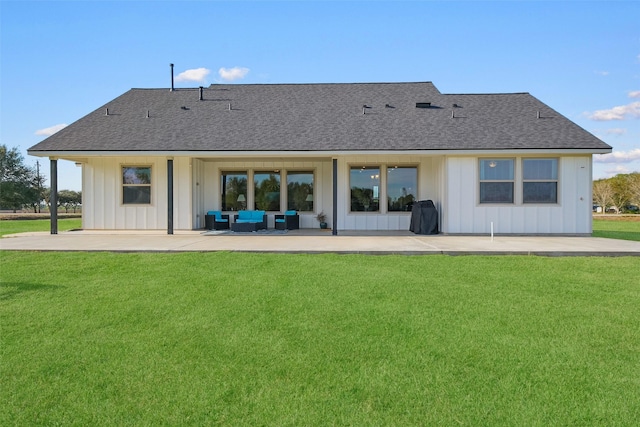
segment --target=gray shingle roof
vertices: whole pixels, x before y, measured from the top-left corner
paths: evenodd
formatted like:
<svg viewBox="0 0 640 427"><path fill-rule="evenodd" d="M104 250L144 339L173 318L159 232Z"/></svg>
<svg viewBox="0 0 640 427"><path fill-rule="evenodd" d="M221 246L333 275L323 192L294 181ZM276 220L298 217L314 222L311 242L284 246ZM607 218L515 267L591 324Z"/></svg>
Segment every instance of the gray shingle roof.
<svg viewBox="0 0 640 427"><path fill-rule="evenodd" d="M29 152L47 151L317 151L428 150L583 149L607 149L611 147L527 93L499 94L441 94L431 82L418 83L300 84L213 85L203 90L203 101L199 100L199 89L132 89L31 148ZM416 108L416 103L431 103L431 108Z"/></svg>

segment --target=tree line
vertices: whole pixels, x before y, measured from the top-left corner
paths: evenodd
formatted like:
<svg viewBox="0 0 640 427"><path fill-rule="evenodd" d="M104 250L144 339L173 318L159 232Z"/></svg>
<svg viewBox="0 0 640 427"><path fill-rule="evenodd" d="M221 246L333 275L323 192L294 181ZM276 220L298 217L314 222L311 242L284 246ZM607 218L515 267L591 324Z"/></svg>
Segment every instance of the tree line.
<svg viewBox="0 0 640 427"><path fill-rule="evenodd" d="M44 186L45 176L40 174L38 169L25 164L24 158L17 147L9 149L3 143L0 147L0 209L9 210L16 212L25 209L33 209L33 213L39 213L44 204L50 209L50 188ZM60 190L58 194L58 208L63 208L67 212L76 212L82 205L82 193L71 190Z"/></svg>
<svg viewBox="0 0 640 427"><path fill-rule="evenodd" d="M602 208L602 212L612 211L618 213L638 213L638 208L640 205L640 173L636 172L629 174L619 174L611 178L596 180L593 184L593 204Z"/></svg>

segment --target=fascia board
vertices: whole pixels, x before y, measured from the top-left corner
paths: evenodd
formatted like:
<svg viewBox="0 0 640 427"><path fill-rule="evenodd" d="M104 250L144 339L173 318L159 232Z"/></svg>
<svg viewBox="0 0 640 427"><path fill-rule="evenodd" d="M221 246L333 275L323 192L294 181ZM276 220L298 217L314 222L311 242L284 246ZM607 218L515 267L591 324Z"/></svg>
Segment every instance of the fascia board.
<svg viewBox="0 0 640 427"><path fill-rule="evenodd" d="M604 154L612 152L612 149L531 149L499 150L385 150L369 151L365 150L357 151L235 151L28 151L29 155L40 157L58 158L62 159L69 158L74 159L80 157L133 157L137 156L170 157L199 157L203 158L242 157L325 157L330 158L334 157L360 155L378 155L383 156L387 155L434 156L459 156L527 154L565 154L569 155L584 154Z"/></svg>

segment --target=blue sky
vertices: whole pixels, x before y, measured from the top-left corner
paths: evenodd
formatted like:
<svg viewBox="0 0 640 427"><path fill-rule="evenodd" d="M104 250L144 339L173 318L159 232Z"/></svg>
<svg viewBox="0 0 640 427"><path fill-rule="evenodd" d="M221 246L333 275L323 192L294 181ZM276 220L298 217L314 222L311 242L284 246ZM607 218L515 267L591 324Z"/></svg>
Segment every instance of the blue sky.
<svg viewBox="0 0 640 427"><path fill-rule="evenodd" d="M594 157L594 179L640 170L640 1L503 1L497 2L469 1L281 1L12 1L0 0L0 143L21 149L29 165L39 159L27 155L25 151L59 127L70 124L131 88L170 87L169 63L175 63L176 87L194 87L216 83L292 83L432 81L442 93L483 93L528 92L614 147L613 154ZM59 162L59 189L81 190L80 170L71 162ZM49 160L40 158L41 170L49 176Z"/></svg>

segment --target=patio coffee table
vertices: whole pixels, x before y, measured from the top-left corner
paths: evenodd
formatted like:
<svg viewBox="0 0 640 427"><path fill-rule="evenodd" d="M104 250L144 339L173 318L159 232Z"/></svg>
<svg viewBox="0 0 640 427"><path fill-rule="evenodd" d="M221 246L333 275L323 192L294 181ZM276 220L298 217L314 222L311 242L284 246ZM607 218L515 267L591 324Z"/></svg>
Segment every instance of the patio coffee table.
<svg viewBox="0 0 640 427"><path fill-rule="evenodd" d="M233 223L231 226L231 230L235 232L253 232L257 230L256 227L259 223L254 223L248 222L250 223Z"/></svg>

